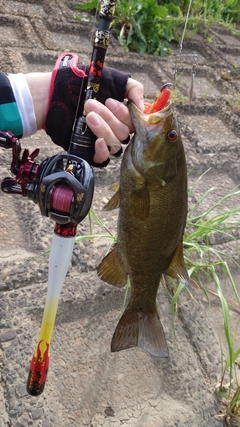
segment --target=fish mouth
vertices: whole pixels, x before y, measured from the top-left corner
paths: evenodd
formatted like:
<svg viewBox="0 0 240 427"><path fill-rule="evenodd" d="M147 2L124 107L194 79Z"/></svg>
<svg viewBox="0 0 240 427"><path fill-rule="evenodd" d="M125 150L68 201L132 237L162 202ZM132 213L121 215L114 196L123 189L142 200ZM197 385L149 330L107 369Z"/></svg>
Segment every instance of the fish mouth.
<svg viewBox="0 0 240 427"><path fill-rule="evenodd" d="M168 101L166 106L160 110L153 113L151 113L147 114L143 113L143 111L139 109L133 101L129 99L127 103L127 107L128 107L130 111L134 109L135 110L137 110L143 114L144 116L157 115L160 113L164 113L168 112L171 108L172 102L170 100Z"/></svg>
<svg viewBox="0 0 240 427"><path fill-rule="evenodd" d="M132 120L136 128L136 122L145 122L146 124L153 125L157 124L167 117L171 115L172 111L171 107L173 103L169 100L166 106L162 109L158 111L152 113L146 114L136 106L136 105L132 100L128 100L127 104Z"/></svg>

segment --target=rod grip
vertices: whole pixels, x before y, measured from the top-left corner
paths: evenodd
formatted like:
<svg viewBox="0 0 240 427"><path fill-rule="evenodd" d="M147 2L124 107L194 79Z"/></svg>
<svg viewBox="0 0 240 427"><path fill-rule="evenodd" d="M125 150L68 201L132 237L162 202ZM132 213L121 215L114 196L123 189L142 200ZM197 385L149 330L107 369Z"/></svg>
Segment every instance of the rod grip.
<svg viewBox="0 0 240 427"><path fill-rule="evenodd" d="M35 396L39 396L43 392L45 385L49 366L50 356L49 347L50 349L50 344L41 339L38 344L36 348L35 352L32 358L30 365L29 373L27 381L27 391L30 395Z"/></svg>
<svg viewBox="0 0 240 427"><path fill-rule="evenodd" d="M91 164L93 160L93 158L95 151L95 142L97 138L89 128L86 124L86 119L84 115L81 117L79 117L76 123L71 137L70 152L72 154L83 159Z"/></svg>

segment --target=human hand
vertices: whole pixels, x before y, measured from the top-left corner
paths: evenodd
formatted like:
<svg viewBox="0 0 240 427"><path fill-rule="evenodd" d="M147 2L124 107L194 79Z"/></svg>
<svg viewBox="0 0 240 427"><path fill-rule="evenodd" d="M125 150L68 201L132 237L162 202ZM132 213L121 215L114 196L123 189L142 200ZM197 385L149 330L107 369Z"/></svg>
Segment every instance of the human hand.
<svg viewBox="0 0 240 427"><path fill-rule="evenodd" d="M84 107L87 114L86 119L86 123L92 131L97 137L95 144L95 154L93 159L95 163L102 163L108 159L109 155L117 153L121 147L121 141L126 140L130 133L134 131L134 127L130 117L128 108L122 103L111 98L107 98L105 105L95 100L90 99L86 101ZM139 82L129 77L127 84L125 97L132 100L140 110L141 108L142 112L144 108L143 101L143 85Z"/></svg>

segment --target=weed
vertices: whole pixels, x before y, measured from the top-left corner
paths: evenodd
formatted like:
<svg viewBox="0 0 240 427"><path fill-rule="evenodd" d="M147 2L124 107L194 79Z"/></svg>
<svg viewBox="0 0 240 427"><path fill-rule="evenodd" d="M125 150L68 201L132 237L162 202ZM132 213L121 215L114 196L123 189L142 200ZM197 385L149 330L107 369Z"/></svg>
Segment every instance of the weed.
<svg viewBox="0 0 240 427"><path fill-rule="evenodd" d="M171 92L171 99L172 103L177 103L188 104L189 102L189 97L182 94L179 90L180 89L174 88Z"/></svg>
<svg viewBox="0 0 240 427"><path fill-rule="evenodd" d="M235 113L239 113L240 111L240 93L238 93L234 98L229 101L229 103L231 107L233 112Z"/></svg>
<svg viewBox="0 0 240 427"><path fill-rule="evenodd" d="M235 190L221 197L214 203L206 209L202 208L204 203L210 195L214 194L217 189L213 187L206 191L199 199L189 211L187 220L186 233L184 237L185 261L191 279L201 287L208 301L210 301L209 294L212 294L219 298L222 309L224 332L228 350L228 356L225 362L222 362L222 377L217 392L224 399L225 405L225 410L221 417L229 427L240 427L240 387L237 376L236 369L237 358L240 356L240 349L235 350L234 346L236 334L231 333L231 325L229 309L229 302L224 293L221 284L222 279L228 278L234 292L236 301L230 302L235 308L240 309L240 297L234 279L230 270L230 264L239 268L237 258L212 244L216 237L218 241L225 240L235 242L236 246L236 255L238 252L237 240L234 236L235 232L237 236L240 225L240 205L231 209L224 207L231 199L239 196L240 190ZM212 282L215 284L216 294L208 289L206 283ZM230 382L228 388L224 383L226 373L229 374ZM190 197L195 187L195 185L189 192ZM176 293L174 296L174 304L176 301ZM196 186L201 178L200 177L196 184Z"/></svg>
<svg viewBox="0 0 240 427"><path fill-rule="evenodd" d="M174 0L170 1L160 0L121 0L116 3L116 10L112 25L112 29L121 45L127 50L156 55L167 56L171 51L169 43L173 41L178 42L181 37L186 19L186 15L189 2L188 0ZM240 22L239 0L198 0L193 2L188 22L188 31L190 35L194 32L198 32L204 28L206 37L209 29L213 24L221 24L226 26L234 32L235 31L234 22ZM87 11L98 7L98 0L92 0L80 6L76 6L77 9Z"/></svg>

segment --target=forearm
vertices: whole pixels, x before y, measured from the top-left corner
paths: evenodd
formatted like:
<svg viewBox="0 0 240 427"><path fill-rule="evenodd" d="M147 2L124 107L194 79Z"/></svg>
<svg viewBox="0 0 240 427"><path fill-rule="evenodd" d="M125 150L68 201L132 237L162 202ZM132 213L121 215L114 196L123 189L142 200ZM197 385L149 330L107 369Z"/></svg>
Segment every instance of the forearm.
<svg viewBox="0 0 240 427"><path fill-rule="evenodd" d="M50 72L46 73L42 73L30 73L25 75L29 88L32 97L37 126L37 130L43 129L45 123L47 112L48 100L52 73Z"/></svg>

